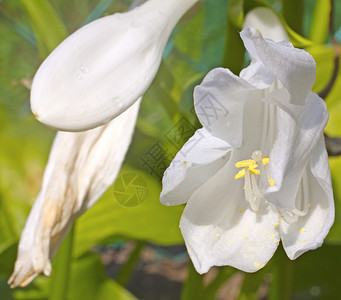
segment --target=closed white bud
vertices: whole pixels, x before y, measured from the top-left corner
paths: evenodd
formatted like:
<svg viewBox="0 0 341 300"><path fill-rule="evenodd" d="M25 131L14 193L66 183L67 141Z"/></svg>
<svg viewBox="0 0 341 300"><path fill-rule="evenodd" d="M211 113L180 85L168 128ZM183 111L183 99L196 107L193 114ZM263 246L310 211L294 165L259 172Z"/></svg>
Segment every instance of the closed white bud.
<svg viewBox="0 0 341 300"><path fill-rule="evenodd" d="M197 0L150 0L126 13L119 13L99 19L83 27L71 35L56 48L41 65L34 78L31 93L31 109L38 120L50 127L65 131L84 131L105 124L124 111L142 96L153 80L159 67L165 45L172 30L180 18Z"/></svg>

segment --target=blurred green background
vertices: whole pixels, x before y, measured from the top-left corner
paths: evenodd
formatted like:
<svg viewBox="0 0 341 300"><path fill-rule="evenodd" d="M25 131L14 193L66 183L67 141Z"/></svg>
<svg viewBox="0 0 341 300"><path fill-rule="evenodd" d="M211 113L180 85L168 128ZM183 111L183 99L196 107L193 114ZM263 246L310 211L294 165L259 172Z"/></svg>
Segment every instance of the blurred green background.
<svg viewBox="0 0 341 300"><path fill-rule="evenodd" d="M284 17L292 31L292 42L298 47L303 47L313 55L317 63L317 75L314 91L319 92L329 83L334 67L334 54L328 29L329 15L329 0L256 1L250 0L207 0L198 3L184 16L175 29L167 45L161 66L156 78L143 99L133 141L118 179L128 173L140 174L148 184L148 194L142 203L133 207L122 206L115 200L113 187L87 212L76 223L67 299L174 299L180 296L164 288L162 297L132 295L126 288L141 254L148 245L171 246L184 244L178 225L183 207L164 207L158 202L163 172L182 145L200 126L193 111L193 87L198 84L210 69L224 65L236 73L248 62L238 35L245 14L250 8L261 5L269 5ZM0 5L0 299L52 299L51 290L54 281L40 275L31 285L23 289L10 289L6 283L13 269L20 234L31 207L39 191L44 168L55 132L36 121L31 113L29 105L29 87L32 79L41 62L58 43L81 26L104 15L127 10L132 1L124 0L1 0ZM181 297L187 299L341 299L341 157L330 157L336 205L336 222L321 249L304 254L295 261L290 261L280 249L265 268L254 274L246 274L227 267L214 270L210 276L201 276L195 273L189 263L188 274L181 282L185 282ZM325 132L331 137L341 137L341 74L325 99L331 116ZM117 274L106 273L102 254L110 247L127 243L133 246L125 264L121 263ZM341 1L334 1L334 30L337 41L341 42ZM238 289L231 298L219 298L219 290L228 283ZM161 256L163 248L157 247L157 251Z"/></svg>

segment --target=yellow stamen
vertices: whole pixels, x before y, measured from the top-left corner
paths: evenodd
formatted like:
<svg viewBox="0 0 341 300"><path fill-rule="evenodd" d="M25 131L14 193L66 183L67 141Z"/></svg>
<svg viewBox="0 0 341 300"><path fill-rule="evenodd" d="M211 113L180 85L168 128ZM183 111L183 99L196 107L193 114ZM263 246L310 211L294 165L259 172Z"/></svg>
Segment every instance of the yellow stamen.
<svg viewBox="0 0 341 300"><path fill-rule="evenodd" d="M272 180L272 176L269 180L268 178L269 185L272 186L275 184L273 178Z"/></svg>
<svg viewBox="0 0 341 300"><path fill-rule="evenodd" d="M269 157L268 156L264 156L262 159L263 165L265 165L269 163Z"/></svg>
<svg viewBox="0 0 341 300"><path fill-rule="evenodd" d="M241 178L245 176L245 168L241 170L235 175L235 177L233 178L237 179Z"/></svg>
<svg viewBox="0 0 341 300"><path fill-rule="evenodd" d="M265 198L262 193L262 190L258 188L258 179L256 179L255 175L261 176L261 171L263 176L259 178L262 185L264 185L264 181L267 179L269 186L273 186L275 184L273 179L269 175L268 167L269 161L268 155L263 157L261 151L257 150L252 153L251 159L243 160L235 163L236 168L243 168L233 177L236 179L245 178L245 182L244 186L245 196L246 201L248 201L252 209L256 212L258 211L261 200Z"/></svg>
<svg viewBox="0 0 341 300"><path fill-rule="evenodd" d="M237 168L244 167L252 167L256 165L257 167L255 160L250 159L248 160L243 160L236 163L235 165Z"/></svg>
<svg viewBox="0 0 341 300"><path fill-rule="evenodd" d="M255 166L249 167L249 171L251 175L252 174L260 175L260 170L258 170L255 168L259 166L256 165Z"/></svg>

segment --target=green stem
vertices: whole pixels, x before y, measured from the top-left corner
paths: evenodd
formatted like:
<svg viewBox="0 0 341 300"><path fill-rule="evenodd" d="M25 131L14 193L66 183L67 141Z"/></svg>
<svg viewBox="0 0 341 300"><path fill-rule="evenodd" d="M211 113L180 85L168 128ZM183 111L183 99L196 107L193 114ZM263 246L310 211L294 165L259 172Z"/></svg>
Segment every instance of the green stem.
<svg viewBox="0 0 341 300"><path fill-rule="evenodd" d="M197 272L194 267L191 261L189 261L188 268L188 274L187 279L184 285L181 296L180 300L185 300L194 299L199 300L204 299L203 296L203 276L198 273Z"/></svg>
<svg viewBox="0 0 341 300"><path fill-rule="evenodd" d="M143 249L147 242L143 241L136 241L136 243L135 247L127 261L121 268L117 276L116 280L120 285L125 286L128 282L139 258L141 250Z"/></svg>
<svg viewBox="0 0 341 300"><path fill-rule="evenodd" d="M268 300L287 300L291 299L292 284L293 268L293 263L286 256L282 248L278 250L274 258L274 262L272 270L272 277L269 296Z"/></svg>
<svg viewBox="0 0 341 300"><path fill-rule="evenodd" d="M230 267L221 267L218 269L218 273L216 276L204 290L203 295L203 299L207 300L212 299L212 300L216 299L216 294L219 289L236 271L236 270Z"/></svg>
<svg viewBox="0 0 341 300"><path fill-rule="evenodd" d="M302 35L303 23L303 22L304 0L282 0L282 5L283 15L288 25L297 33L301 35Z"/></svg>
<svg viewBox="0 0 341 300"><path fill-rule="evenodd" d="M70 273L72 257L72 252L74 236L74 229L75 223L71 228L71 229L66 238L62 244L53 262L53 270L51 278L51 282L50 295L49 300L63 300L67 299L68 286L70 279Z"/></svg>

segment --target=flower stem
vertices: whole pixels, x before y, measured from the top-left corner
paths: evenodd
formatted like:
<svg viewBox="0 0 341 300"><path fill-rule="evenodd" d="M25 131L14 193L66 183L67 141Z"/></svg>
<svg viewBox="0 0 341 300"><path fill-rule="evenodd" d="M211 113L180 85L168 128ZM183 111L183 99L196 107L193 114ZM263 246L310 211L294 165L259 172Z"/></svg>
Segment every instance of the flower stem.
<svg viewBox="0 0 341 300"><path fill-rule="evenodd" d="M53 270L51 278L51 284L49 300L63 300L67 299L68 286L70 279L70 273L72 257L72 253L74 234L74 224L71 229L66 238L62 244L54 260L53 265Z"/></svg>
<svg viewBox="0 0 341 300"><path fill-rule="evenodd" d="M230 267L220 267L219 266L218 273L211 283L210 283L204 288L203 295L203 299L216 299L216 294L220 288L232 275L236 273L236 270Z"/></svg>
<svg viewBox="0 0 341 300"><path fill-rule="evenodd" d="M122 267L119 272L116 279L116 282L123 286L126 286L130 278L132 273L139 258L141 250L143 249L147 242L143 241L136 241L136 243L135 247L127 261Z"/></svg>
<svg viewBox="0 0 341 300"><path fill-rule="evenodd" d="M293 267L293 263L286 256L282 249L278 249L278 250L274 259L274 262L272 270L272 277L269 296L268 300L289 300L291 297L292 285Z"/></svg>
<svg viewBox="0 0 341 300"><path fill-rule="evenodd" d="M203 276L198 273L197 272L194 267L191 261L189 261L188 266L188 273L186 282L184 284L180 300L185 300L192 299L201 300L203 296Z"/></svg>

